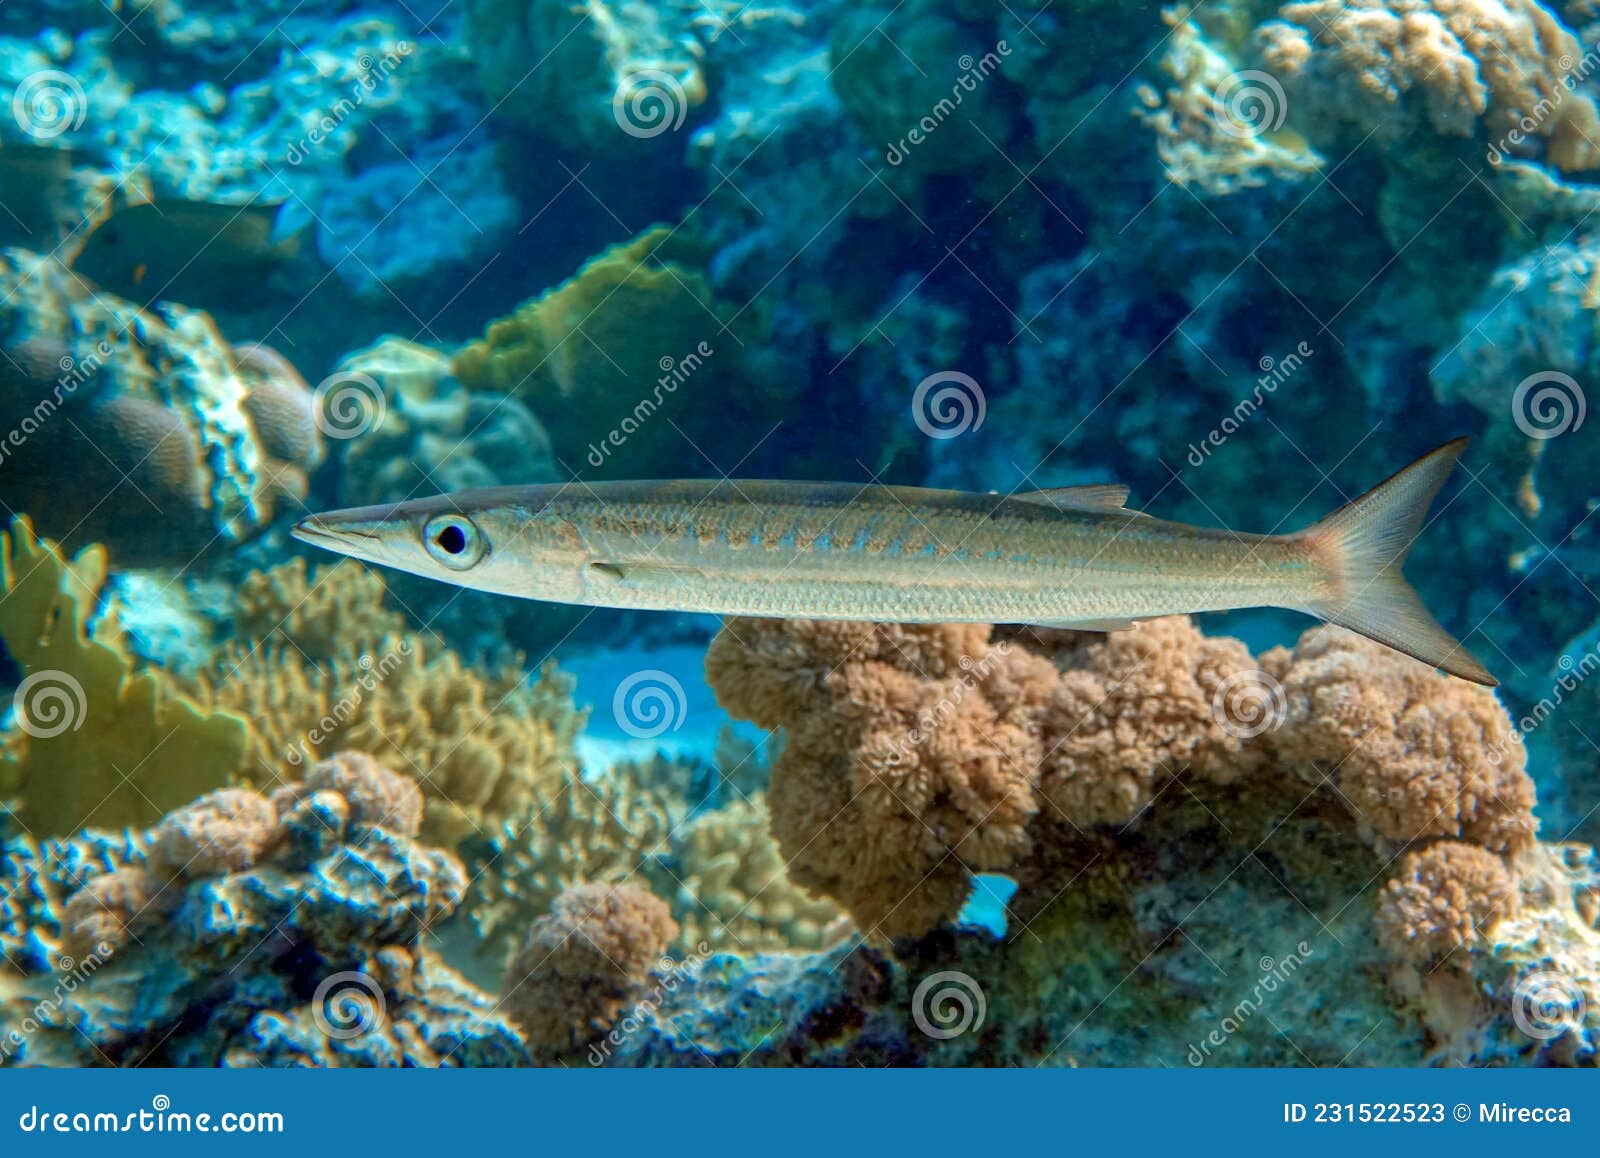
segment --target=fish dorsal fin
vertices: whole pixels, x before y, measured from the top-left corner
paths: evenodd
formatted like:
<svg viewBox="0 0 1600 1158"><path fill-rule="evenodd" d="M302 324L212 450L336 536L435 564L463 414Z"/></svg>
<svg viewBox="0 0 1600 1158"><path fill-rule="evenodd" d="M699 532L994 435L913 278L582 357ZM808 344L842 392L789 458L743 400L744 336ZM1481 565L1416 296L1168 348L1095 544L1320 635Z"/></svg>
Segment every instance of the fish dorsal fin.
<svg viewBox="0 0 1600 1158"><path fill-rule="evenodd" d="M1041 489L1012 495L1018 500L1068 511L1123 512L1130 492L1128 487L1120 484L1090 484L1088 485Z"/></svg>

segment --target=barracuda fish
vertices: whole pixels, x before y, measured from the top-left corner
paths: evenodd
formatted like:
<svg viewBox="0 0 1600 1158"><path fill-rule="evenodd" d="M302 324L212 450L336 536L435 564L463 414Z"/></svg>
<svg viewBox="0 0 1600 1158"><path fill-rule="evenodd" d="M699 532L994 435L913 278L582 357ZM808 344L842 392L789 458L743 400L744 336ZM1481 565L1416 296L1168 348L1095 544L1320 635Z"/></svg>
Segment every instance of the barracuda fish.
<svg viewBox="0 0 1600 1158"><path fill-rule="evenodd" d="M363 560L482 591L583 605L775 617L896 622L1007 622L1106 631L1156 616L1268 606L1298 610L1348 628L1469 681L1495 686L1495 678L1433 619L1399 571L1432 501L1467 444L1457 438L1304 531L1285 535L1244 534L1165 521L1126 508L1127 488L1111 484L1001 495L891 486L769 481L623 481L492 488L310 516L292 529L296 538Z"/></svg>

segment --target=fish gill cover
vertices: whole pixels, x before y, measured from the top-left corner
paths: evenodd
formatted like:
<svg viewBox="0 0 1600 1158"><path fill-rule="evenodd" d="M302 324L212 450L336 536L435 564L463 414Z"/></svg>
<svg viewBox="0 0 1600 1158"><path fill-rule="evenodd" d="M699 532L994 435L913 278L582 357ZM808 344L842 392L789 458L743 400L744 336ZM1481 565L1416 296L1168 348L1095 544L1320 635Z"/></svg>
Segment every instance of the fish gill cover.
<svg viewBox="0 0 1600 1158"><path fill-rule="evenodd" d="M0 1066L1595 1065L1600 1034L1600 571L1587 392L1600 377L1600 23L1591 4L1553 0L1311 0L1166 6L1134 0L806 0L753 7L728 0L464 0L460 3L24 0L0 5L0 670ZM312 514L487 487L641 479L822 480L994 493L1118 483L1161 518L1275 534L1305 527L1398 466L1462 433L1474 438L1408 569L1429 607L1502 681L1492 692L1290 611L1154 618L1108 634L1031 626L726 618L516 600L331 558L288 534ZM857 550L824 526L807 530L805 550ZM679 539L755 547L686 521Z"/></svg>

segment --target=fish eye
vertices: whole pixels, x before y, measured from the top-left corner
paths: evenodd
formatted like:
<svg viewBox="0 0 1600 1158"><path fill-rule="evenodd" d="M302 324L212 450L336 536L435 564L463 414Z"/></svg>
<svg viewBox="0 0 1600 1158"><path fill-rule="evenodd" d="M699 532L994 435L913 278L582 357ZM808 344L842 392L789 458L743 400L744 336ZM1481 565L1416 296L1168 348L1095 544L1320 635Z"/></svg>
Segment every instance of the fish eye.
<svg viewBox="0 0 1600 1158"><path fill-rule="evenodd" d="M469 518L456 514L443 514L430 519L423 527L422 538L427 554L448 568L464 570L473 566L486 554L486 542L476 526Z"/></svg>

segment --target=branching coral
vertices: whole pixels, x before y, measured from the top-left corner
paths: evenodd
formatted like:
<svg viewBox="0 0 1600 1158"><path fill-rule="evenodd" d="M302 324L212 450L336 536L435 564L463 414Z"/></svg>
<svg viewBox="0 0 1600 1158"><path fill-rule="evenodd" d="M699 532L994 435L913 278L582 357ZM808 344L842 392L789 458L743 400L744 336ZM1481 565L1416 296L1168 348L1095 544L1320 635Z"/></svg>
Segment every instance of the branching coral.
<svg viewBox="0 0 1600 1158"><path fill-rule="evenodd" d="M662 893L674 900L673 911L682 928L682 945L698 950L700 946L748 954L764 951L814 950L824 948L848 935L851 923L831 901L811 895L789 881L786 865L769 830L769 817L764 795L757 795L696 816L675 834L673 844L674 867L669 870L677 891Z"/></svg>
<svg viewBox="0 0 1600 1158"><path fill-rule="evenodd" d="M581 1053L608 1031L626 1005L641 991L648 976L679 931L665 903L638 885L579 884L558 895L549 914L534 922L523 947L506 974L502 1008L519 1027L536 1061L555 1061Z"/></svg>
<svg viewBox="0 0 1600 1158"><path fill-rule="evenodd" d="M404 616L384 605L385 583L377 571L347 562L321 568L311 577L304 558L296 557L268 570L252 572L238 586L234 625L244 639L276 645L284 641L312 661L326 661L374 647L390 636L398 636L404 627Z"/></svg>
<svg viewBox="0 0 1600 1158"><path fill-rule="evenodd" d="M673 830L683 819L688 807L679 792L613 775L591 782L569 771L555 784L541 790L537 801L519 821L505 822L485 840L473 844L476 859L487 867L473 882L473 898L468 910L484 953L500 965L508 958L531 921L544 914L563 891L583 881L606 884L657 877L654 862L668 854Z"/></svg>

